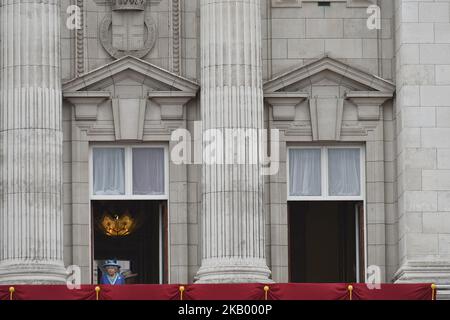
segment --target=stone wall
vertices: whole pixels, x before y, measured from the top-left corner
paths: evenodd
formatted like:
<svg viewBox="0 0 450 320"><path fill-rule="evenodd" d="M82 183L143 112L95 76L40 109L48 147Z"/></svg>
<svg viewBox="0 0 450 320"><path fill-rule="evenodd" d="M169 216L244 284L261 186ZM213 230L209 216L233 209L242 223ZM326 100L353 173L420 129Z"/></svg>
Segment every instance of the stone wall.
<svg viewBox="0 0 450 320"><path fill-rule="evenodd" d="M448 268L450 257L450 108L450 76L450 22L448 1L333 0L330 7L318 6L318 1L282 0L261 0L263 63L263 76L266 81L313 61L326 54L348 65L390 81L397 82L397 98L384 104L378 127L364 137L349 133L343 140L347 142L358 142L364 145L369 159L366 164L367 190L367 231L368 263L381 266L384 280L402 279L435 280L414 273L425 268L441 273ZM150 0L145 14L155 21L157 31L154 46L143 59L160 67L198 82L200 78L200 8L198 0ZM66 264L78 263L88 274L90 245L86 240L89 222L85 213L90 210L83 193L87 175L78 176L74 174L88 169L86 161L89 142L86 129L80 130L73 125L72 105L66 103L63 110L64 152L64 242ZM101 44L99 34L102 21L110 12L110 7L104 0L62 0L61 6L62 79L67 80L115 61ZM292 128L287 138L283 132L279 174L266 179L265 206L268 262L276 281L288 281L286 158L287 146L311 142L312 136L296 125L309 122L306 102L296 110L296 119L282 122L274 120L271 106L265 105L265 127ZM201 263L201 166L189 166L185 169L172 167L171 181L176 187L170 192L177 193L180 186L184 194L173 196L170 207L174 249L171 253L173 281L193 281ZM65 27L66 9L69 4L83 4L83 29L70 31ZM372 3L380 4L382 17L380 30L368 30L366 7ZM311 87L299 86L293 89L317 95L341 95L339 84ZM186 126L193 133L194 121L200 120L199 101L193 99L187 107ZM347 100L345 124L355 127L355 106ZM111 133L103 136L99 133L95 139L115 140ZM149 134L145 140L156 141L163 138ZM111 127L111 118L101 124Z"/></svg>
<svg viewBox="0 0 450 320"><path fill-rule="evenodd" d="M393 79L392 65L393 51L393 0L383 0L379 1L382 13L381 30L369 30L365 24L369 15L365 12L371 1L332 1L330 7L318 6L318 1L263 0L265 4L262 14L263 30L263 42L265 69L264 77L268 79L275 75L285 72L294 66L301 65L325 53L368 71L389 80Z"/></svg>
<svg viewBox="0 0 450 320"><path fill-rule="evenodd" d="M402 281L432 281L441 282L448 281L448 274L450 267L450 137L450 30L449 1L411 1L397 0L395 10L396 14L397 90L397 150L399 221L399 259L401 267L397 276Z"/></svg>

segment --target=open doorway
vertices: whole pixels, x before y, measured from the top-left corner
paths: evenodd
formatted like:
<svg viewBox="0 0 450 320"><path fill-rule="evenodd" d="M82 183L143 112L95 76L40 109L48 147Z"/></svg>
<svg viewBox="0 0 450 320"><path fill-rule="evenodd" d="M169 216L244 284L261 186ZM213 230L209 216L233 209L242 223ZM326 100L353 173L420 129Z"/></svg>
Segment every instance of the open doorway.
<svg viewBox="0 0 450 320"><path fill-rule="evenodd" d="M364 257L363 250L364 246L363 217L362 202L354 201L307 201L303 202L289 202L289 244L290 266L290 281L301 283L335 283L356 282L360 280Z"/></svg>
<svg viewBox="0 0 450 320"><path fill-rule="evenodd" d="M155 201L99 200L92 202L94 275L94 283L98 283L102 272L102 265L104 261L113 259L118 261L127 284L158 284L167 282L166 272L167 260L167 214L165 201Z"/></svg>

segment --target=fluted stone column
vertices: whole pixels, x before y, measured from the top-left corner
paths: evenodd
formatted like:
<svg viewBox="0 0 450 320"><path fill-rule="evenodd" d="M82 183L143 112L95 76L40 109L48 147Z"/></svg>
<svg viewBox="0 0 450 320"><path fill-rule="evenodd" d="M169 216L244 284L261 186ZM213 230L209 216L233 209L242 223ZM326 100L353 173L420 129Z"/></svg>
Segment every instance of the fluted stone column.
<svg viewBox="0 0 450 320"><path fill-rule="evenodd" d="M60 59L60 0L0 0L0 198L0 283L34 283L60 283L66 280L63 262L62 211L62 141Z"/></svg>
<svg viewBox="0 0 450 320"><path fill-rule="evenodd" d="M260 0L201 0L201 48L202 92L201 96L203 131L218 129L225 135L224 129L254 129L258 130L263 128L263 107ZM261 163L249 161L249 154L254 151L248 143L244 148L234 145L234 160L244 155L245 162L241 164L203 164L203 193L202 222L203 256L202 265L197 276L200 283L235 282L268 282L270 274L265 257L265 218L263 210L263 180ZM230 139L225 142L226 150L222 158L230 156ZM258 139L257 150L261 149L261 143Z"/></svg>

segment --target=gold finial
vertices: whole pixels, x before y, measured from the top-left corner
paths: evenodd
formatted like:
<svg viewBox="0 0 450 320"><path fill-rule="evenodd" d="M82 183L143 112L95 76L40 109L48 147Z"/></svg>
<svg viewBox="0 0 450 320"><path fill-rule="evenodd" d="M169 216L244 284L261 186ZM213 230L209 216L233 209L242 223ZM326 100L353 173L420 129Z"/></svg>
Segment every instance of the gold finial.
<svg viewBox="0 0 450 320"><path fill-rule="evenodd" d="M432 295L432 300L436 300L436 295L437 285L433 283L432 285L431 283Z"/></svg>
<svg viewBox="0 0 450 320"><path fill-rule="evenodd" d="M179 288L180 294L180 299L182 302L183 298L183 293L185 292L185 288L184 286L180 286Z"/></svg>
<svg viewBox="0 0 450 320"><path fill-rule="evenodd" d="M14 287L10 287L9 290L10 296L10 300L13 300L13 295L15 291L15 288Z"/></svg>
<svg viewBox="0 0 450 320"><path fill-rule="evenodd" d="M353 290L355 288L351 285L348 286L349 295L349 299L352 300L353 300Z"/></svg>
<svg viewBox="0 0 450 320"><path fill-rule="evenodd" d="M265 287L264 285L265 297L266 302L268 299L268 292L270 291L270 287L266 285Z"/></svg>
<svg viewBox="0 0 450 320"><path fill-rule="evenodd" d="M96 294L96 298L97 302L99 300L99 296L101 289L101 287L100 286L96 286L95 289Z"/></svg>

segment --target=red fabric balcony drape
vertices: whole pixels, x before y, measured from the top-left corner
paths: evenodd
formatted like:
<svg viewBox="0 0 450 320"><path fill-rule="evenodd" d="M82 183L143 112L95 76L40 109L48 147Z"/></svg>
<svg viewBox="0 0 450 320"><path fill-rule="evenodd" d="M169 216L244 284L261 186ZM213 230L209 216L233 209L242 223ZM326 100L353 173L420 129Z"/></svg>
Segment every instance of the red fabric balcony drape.
<svg viewBox="0 0 450 320"><path fill-rule="evenodd" d="M353 289L350 295L349 284L273 284L269 285L259 284L217 284L213 285L136 285L114 286L97 286L89 285L83 286L79 289L70 290L65 286L13 286L14 290L12 296L13 300L231 300L242 301L283 300L432 300L435 294L430 284L383 284L378 288L372 288L365 284L351 284ZM11 286L0 286L0 300L10 300L11 296L10 291Z"/></svg>
<svg viewBox="0 0 450 320"><path fill-rule="evenodd" d="M373 289L365 284L355 284L353 292L353 299L356 300L432 300L433 294L431 284L382 284L379 289Z"/></svg>
<svg viewBox="0 0 450 320"><path fill-rule="evenodd" d="M218 285L214 284L209 285L194 285L186 286L185 300L230 300L247 301L264 300L265 296L264 288L264 284L222 284Z"/></svg>
<svg viewBox="0 0 450 320"><path fill-rule="evenodd" d="M269 286L269 289L268 300L349 300L348 285L344 284L277 284Z"/></svg>

